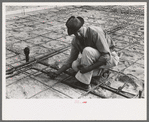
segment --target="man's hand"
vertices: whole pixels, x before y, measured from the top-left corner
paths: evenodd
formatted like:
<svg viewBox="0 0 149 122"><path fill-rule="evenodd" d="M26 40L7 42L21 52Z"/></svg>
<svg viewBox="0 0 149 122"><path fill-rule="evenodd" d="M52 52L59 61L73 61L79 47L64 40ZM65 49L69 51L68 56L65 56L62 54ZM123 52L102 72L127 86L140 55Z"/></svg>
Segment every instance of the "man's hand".
<svg viewBox="0 0 149 122"><path fill-rule="evenodd" d="M58 74L55 72L49 72L48 75L51 79L55 79L59 74Z"/></svg>
<svg viewBox="0 0 149 122"><path fill-rule="evenodd" d="M84 69L83 65L79 65L77 67L80 71L83 67Z"/></svg>
<svg viewBox="0 0 149 122"><path fill-rule="evenodd" d="M89 67L81 67L80 69L80 73L84 74L85 73L89 72L89 70L90 72Z"/></svg>

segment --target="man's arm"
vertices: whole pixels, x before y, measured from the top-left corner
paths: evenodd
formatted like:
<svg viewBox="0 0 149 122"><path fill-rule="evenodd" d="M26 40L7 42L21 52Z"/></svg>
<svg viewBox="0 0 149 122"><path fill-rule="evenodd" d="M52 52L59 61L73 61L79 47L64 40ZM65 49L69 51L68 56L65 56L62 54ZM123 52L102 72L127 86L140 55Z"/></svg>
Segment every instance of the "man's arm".
<svg viewBox="0 0 149 122"><path fill-rule="evenodd" d="M103 66L101 65L106 65L106 60L104 61L99 61L95 63L94 64L89 66L88 69L90 71L94 70L95 69L98 67Z"/></svg>
<svg viewBox="0 0 149 122"><path fill-rule="evenodd" d="M77 59L79 52L73 44L72 45L70 55L70 56L66 63L58 70L56 71L58 72L54 72L58 75L70 68L71 68L71 66L74 60L75 61Z"/></svg>
<svg viewBox="0 0 149 122"><path fill-rule="evenodd" d="M57 75L58 75L65 71L71 67L70 65L63 65L60 69L55 72Z"/></svg>
<svg viewBox="0 0 149 122"><path fill-rule="evenodd" d="M99 59L99 60L92 65L91 65L87 67L82 68L80 71L82 73L86 73L95 69L103 65L106 65L106 63L109 59L110 61L110 56L107 52L107 54L103 54Z"/></svg>

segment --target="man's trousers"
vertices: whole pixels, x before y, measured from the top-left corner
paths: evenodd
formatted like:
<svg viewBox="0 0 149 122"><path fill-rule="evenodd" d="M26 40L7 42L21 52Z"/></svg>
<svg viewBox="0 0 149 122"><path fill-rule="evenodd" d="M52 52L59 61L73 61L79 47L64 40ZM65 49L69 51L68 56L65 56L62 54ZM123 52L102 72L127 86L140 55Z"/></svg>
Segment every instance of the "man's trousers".
<svg viewBox="0 0 149 122"><path fill-rule="evenodd" d="M91 80L92 77L94 76L98 76L99 74L100 68L105 68L107 69L113 67L117 65L119 61L119 58L117 54L115 53L117 52L112 52L110 57L109 54L103 57L99 52L99 51L91 47L88 47L84 48L84 49L82 53L81 58L79 58L72 63L72 64L73 71L74 69L77 73L75 77L76 77L76 79L85 84L90 84ZM95 62L100 61L104 61L108 59L109 57L111 58L107 61L106 65L105 65L98 67L95 69L89 72L83 74L81 73L80 72L78 68L79 65L82 65L83 67L87 67L94 64ZM105 59L105 60L102 59L106 58Z"/></svg>

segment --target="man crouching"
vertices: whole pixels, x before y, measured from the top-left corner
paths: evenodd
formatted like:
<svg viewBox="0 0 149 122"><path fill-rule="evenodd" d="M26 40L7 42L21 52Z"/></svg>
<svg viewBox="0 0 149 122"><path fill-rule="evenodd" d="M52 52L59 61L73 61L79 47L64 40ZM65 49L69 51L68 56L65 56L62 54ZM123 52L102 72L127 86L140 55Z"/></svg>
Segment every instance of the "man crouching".
<svg viewBox="0 0 149 122"><path fill-rule="evenodd" d="M117 65L119 61L119 58L115 52L111 52L110 49L111 47L111 50L114 45L113 42L110 37L110 36L106 34L104 30L100 27L91 26L89 27L83 27L84 21L85 20L81 17L78 17L72 16L67 20L66 24L68 35L72 35L73 34L75 35L71 43L71 45L72 43L70 56L66 63L57 71L52 74L51 77L51 78L55 78L56 77L63 72L70 68L73 68L76 72L75 78L77 79L77 82L74 84L81 88L85 90L89 90L90 89L90 85L91 79L93 76L97 76L100 69L98 68L110 68ZM79 55L81 52L81 58Z"/></svg>

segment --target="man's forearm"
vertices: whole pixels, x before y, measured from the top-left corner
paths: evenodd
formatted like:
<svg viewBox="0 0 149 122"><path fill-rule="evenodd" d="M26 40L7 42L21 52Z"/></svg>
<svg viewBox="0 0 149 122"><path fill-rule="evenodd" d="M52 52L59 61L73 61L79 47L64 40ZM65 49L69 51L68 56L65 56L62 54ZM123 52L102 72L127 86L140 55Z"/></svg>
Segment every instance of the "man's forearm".
<svg viewBox="0 0 149 122"><path fill-rule="evenodd" d="M65 71L71 67L71 65L63 65L59 70L58 69L56 73L59 74L60 74Z"/></svg>
<svg viewBox="0 0 149 122"><path fill-rule="evenodd" d="M98 62L97 62L87 68L89 69L87 70L91 71L103 65L106 65L106 62L100 61Z"/></svg>

